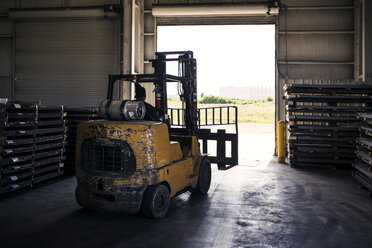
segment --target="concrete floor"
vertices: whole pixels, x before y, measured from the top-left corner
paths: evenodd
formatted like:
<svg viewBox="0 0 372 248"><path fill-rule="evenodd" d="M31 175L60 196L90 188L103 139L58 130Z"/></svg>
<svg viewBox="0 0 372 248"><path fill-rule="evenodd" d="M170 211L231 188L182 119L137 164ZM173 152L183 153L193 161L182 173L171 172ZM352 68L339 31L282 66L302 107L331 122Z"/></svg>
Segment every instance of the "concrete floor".
<svg viewBox="0 0 372 248"><path fill-rule="evenodd" d="M128 216L81 209L74 200L75 178L71 178L35 190L29 193L4 201L0 202L0 247L174 247L357 247L372 247L372 199L368 197L366 191L360 190L350 175L350 171L314 170L297 170L276 163L275 159L254 167L239 166L227 171L213 170L213 178L209 196L205 198L196 197L186 193L172 200L169 212L165 219L158 221L147 219L140 215Z"/></svg>

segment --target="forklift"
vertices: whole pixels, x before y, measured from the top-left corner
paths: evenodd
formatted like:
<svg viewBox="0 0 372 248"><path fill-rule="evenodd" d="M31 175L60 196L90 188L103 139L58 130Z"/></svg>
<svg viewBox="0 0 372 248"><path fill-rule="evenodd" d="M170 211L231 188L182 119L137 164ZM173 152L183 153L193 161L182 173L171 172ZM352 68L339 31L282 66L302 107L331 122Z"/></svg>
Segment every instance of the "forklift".
<svg viewBox="0 0 372 248"><path fill-rule="evenodd" d="M149 218L160 219L166 215L169 207L171 198L188 191L194 194L207 195L211 182L211 162L218 164L218 168L225 170L238 164L237 141L237 110L236 108L234 123L236 127L236 134L226 133L224 129L214 133L207 129L201 129L202 125L200 119L201 110L197 108L196 60L191 50L180 52L157 52L151 62L155 73L148 74L109 75L107 99L99 104L98 114L105 119L85 122L79 124L77 132L76 147L76 168L77 186L75 195L79 205L85 208L132 214L141 212ZM126 83L153 83L155 96L155 110L161 122L144 120L146 109L143 101L131 100L113 100L114 84L119 81ZM183 108L178 110L177 118L173 113L173 109L168 109L167 102L167 83L178 83L180 97ZM217 140L217 156L207 156L207 140ZM166 62L178 62L178 75L171 75L166 73ZM231 158L225 155L226 141L230 141L232 145ZM219 124L231 124L230 112L225 122L220 120ZM177 126L174 119L184 118ZM200 148L200 141L203 141L203 153ZM208 118L207 109L204 116ZM213 109L213 119L215 114Z"/></svg>

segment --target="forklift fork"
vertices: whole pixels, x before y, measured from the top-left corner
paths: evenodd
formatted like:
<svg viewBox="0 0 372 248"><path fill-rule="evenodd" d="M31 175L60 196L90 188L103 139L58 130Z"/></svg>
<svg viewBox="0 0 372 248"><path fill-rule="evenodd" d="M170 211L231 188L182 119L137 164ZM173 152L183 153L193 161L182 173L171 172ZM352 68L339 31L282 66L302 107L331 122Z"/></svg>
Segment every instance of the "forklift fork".
<svg viewBox="0 0 372 248"><path fill-rule="evenodd" d="M225 106L219 107L198 108L198 129L196 133L199 140L202 141L202 153L207 154L210 162L217 164L219 170L226 170L238 165L238 110L236 106ZM173 130L177 130L177 128L183 128L185 125L184 116L184 110L176 108L169 108L170 124ZM217 129L216 132L211 129L205 127L215 127L217 126L234 126L234 132L228 132L224 129ZM217 146L209 146L207 141L215 141ZM230 156L227 156L227 151L230 150ZM230 146L226 146L229 141ZM216 149L214 153L211 149ZM213 153L217 156L212 156Z"/></svg>

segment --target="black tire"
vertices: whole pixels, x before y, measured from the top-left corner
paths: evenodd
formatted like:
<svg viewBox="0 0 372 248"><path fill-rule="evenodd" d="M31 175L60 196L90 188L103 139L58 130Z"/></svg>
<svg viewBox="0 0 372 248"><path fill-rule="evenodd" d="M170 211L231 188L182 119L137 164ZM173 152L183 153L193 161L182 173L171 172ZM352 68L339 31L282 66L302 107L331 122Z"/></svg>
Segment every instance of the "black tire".
<svg viewBox="0 0 372 248"><path fill-rule="evenodd" d="M142 203L141 212L147 217L155 219L162 219L167 214L170 203L170 192L167 186L160 184L158 185L149 186L146 190L143 196Z"/></svg>
<svg viewBox="0 0 372 248"><path fill-rule="evenodd" d="M210 187L212 175L211 169L211 165L208 159L203 159L203 161L202 161L199 169L199 173L198 180L196 188L192 189L191 191L193 194L206 195L208 194L208 191Z"/></svg>

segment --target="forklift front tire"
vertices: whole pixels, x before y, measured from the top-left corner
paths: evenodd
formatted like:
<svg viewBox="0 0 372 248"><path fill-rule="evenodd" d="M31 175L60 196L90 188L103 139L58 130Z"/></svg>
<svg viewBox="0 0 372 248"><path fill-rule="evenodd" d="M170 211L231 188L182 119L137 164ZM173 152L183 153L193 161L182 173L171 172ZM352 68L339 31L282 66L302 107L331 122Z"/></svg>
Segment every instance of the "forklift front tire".
<svg viewBox="0 0 372 248"><path fill-rule="evenodd" d="M168 211L168 210L170 203L170 192L167 186L166 186L162 184L157 184L159 185L153 185L148 187L145 192L143 196L142 203L141 212L147 217L155 219L161 219L165 216Z"/></svg>
<svg viewBox="0 0 372 248"><path fill-rule="evenodd" d="M190 189L191 193L202 195L207 195L208 191L210 187L212 174L211 171L211 165L208 159L203 159L203 160L201 163L199 170L199 174L196 188Z"/></svg>

